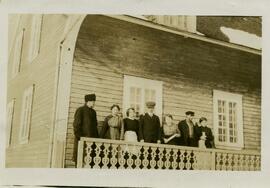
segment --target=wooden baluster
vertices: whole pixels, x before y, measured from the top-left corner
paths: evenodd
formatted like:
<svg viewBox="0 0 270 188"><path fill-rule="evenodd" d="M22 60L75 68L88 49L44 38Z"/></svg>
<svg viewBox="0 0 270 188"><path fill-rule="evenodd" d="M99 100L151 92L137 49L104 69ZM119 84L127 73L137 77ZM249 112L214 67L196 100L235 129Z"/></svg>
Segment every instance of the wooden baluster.
<svg viewBox="0 0 270 188"><path fill-rule="evenodd" d="M172 167L174 170L178 167L177 156L178 158L177 152L178 154L178 149L173 149L172 152L173 150L172 158L173 156Z"/></svg>
<svg viewBox="0 0 270 188"><path fill-rule="evenodd" d="M96 144L95 153L96 155L93 160L94 161L94 165L93 168L97 168L97 169L101 167L99 165L101 161L100 152L101 154L101 147L102 143L97 143L96 141L95 146Z"/></svg>
<svg viewBox="0 0 270 188"><path fill-rule="evenodd" d="M223 153L221 155L222 166L221 164L221 170L226 170L227 168L227 163L226 165L227 161L227 154Z"/></svg>
<svg viewBox="0 0 270 188"><path fill-rule="evenodd" d="M166 151L165 156L165 162L164 163L165 169L169 169L171 165L170 159L171 155L170 151L171 153L171 149L169 148L164 148L165 153Z"/></svg>
<svg viewBox="0 0 270 188"><path fill-rule="evenodd" d="M185 157L185 151L184 150L180 150L180 154L179 158L180 156L179 166L180 170L183 170L185 166L185 161L184 163Z"/></svg>
<svg viewBox="0 0 270 188"><path fill-rule="evenodd" d="M233 154L229 153L228 155L227 153L227 158L228 156L227 161L227 169L225 170L230 170L230 172L233 168L232 167L233 158Z"/></svg>
<svg viewBox="0 0 270 188"><path fill-rule="evenodd" d="M135 155L136 155L135 163L135 167L136 169L140 169L141 162L141 158L140 160L142 146L136 146L136 149L137 151Z"/></svg>
<svg viewBox="0 0 270 188"><path fill-rule="evenodd" d="M249 156L248 155L244 155L243 162L244 160L244 165L242 166L244 166L243 170L246 171L250 170L249 169Z"/></svg>
<svg viewBox="0 0 270 188"><path fill-rule="evenodd" d="M129 145L128 152L128 158L126 159L127 163L127 167L128 169L132 169L133 163L134 163L133 156L134 155L136 155L137 151L136 150L136 146L134 145Z"/></svg>
<svg viewBox="0 0 270 188"><path fill-rule="evenodd" d="M159 151L158 155L159 159L157 162L158 169L162 169L163 167L163 159L164 155L163 151L164 153L164 148L159 147L158 149Z"/></svg>
<svg viewBox="0 0 270 188"><path fill-rule="evenodd" d="M239 169L239 155L237 154L233 154L232 163L233 163L232 166L232 171L238 171Z"/></svg>
<svg viewBox="0 0 270 188"><path fill-rule="evenodd" d="M254 171L255 169L255 157L256 156L252 155L250 157L250 169L248 170Z"/></svg>
<svg viewBox="0 0 270 188"><path fill-rule="evenodd" d="M103 164L102 169L108 169L108 165L110 161L109 158L108 154L109 156L109 148L110 144L106 143L104 143L103 146L104 147L103 152L104 156L102 158L102 162Z"/></svg>
<svg viewBox="0 0 270 188"><path fill-rule="evenodd" d="M151 156L150 165L151 169L155 169L156 163L156 153L157 147L151 147Z"/></svg>
<svg viewBox="0 0 270 188"><path fill-rule="evenodd" d="M85 154L86 152L84 159L84 168L91 168L90 164L92 160L91 154L92 148L91 147L93 143L86 142Z"/></svg>
<svg viewBox="0 0 270 188"><path fill-rule="evenodd" d="M261 170L260 166L261 166L260 160L261 162L261 160L259 155L256 155L255 158L255 170Z"/></svg>
<svg viewBox="0 0 270 188"><path fill-rule="evenodd" d="M143 169L147 169L149 162L149 160L147 159L149 152L148 151L149 147L147 146L143 146L143 151L144 149L143 154L143 160L142 161Z"/></svg>
<svg viewBox="0 0 270 188"><path fill-rule="evenodd" d="M245 157L242 153L240 156L240 167L241 171L244 171L245 169Z"/></svg>
<svg viewBox="0 0 270 188"><path fill-rule="evenodd" d="M111 155L112 155L110 159L110 163L111 165L110 169L116 169L117 167L116 168L117 163L118 159L117 161L118 155L118 145L112 144L111 145Z"/></svg>
<svg viewBox="0 0 270 188"><path fill-rule="evenodd" d="M204 160L203 152L199 152L199 151L197 152L193 151L193 156L194 154L193 158L193 162L192 167L193 170L201 170L203 169L203 165L205 161Z"/></svg>
<svg viewBox="0 0 270 188"><path fill-rule="evenodd" d="M192 165L191 164L192 155L191 157L192 153L193 155L192 151L184 151L187 153L186 156L186 161L187 159L186 164L186 169L189 170L190 170Z"/></svg>
<svg viewBox="0 0 270 188"><path fill-rule="evenodd" d="M222 170L221 167L222 158L222 154L217 152L216 155L216 170Z"/></svg>
<svg viewBox="0 0 270 188"><path fill-rule="evenodd" d="M119 154L118 157L119 169L123 169L125 168L124 166L126 162L125 158L124 158L126 153L128 153L129 148L127 144L121 144L120 146L119 144L118 151L119 149L118 154Z"/></svg>

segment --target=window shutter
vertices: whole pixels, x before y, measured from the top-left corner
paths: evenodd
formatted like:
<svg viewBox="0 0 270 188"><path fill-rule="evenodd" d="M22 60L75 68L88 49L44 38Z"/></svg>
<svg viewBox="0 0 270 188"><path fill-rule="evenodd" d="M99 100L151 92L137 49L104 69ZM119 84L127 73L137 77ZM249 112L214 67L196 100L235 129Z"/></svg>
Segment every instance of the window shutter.
<svg viewBox="0 0 270 188"><path fill-rule="evenodd" d="M22 30L18 35L15 42L14 53L13 61L12 74L12 78L14 78L18 73L19 71L20 73L20 68L22 52L22 48L24 35L24 30Z"/></svg>
<svg viewBox="0 0 270 188"><path fill-rule="evenodd" d="M29 139L29 134L31 122L32 109L33 95L34 89L34 85L33 85L29 87L29 88L25 90L23 97L23 102L21 116L21 120L20 135L20 139L19 137L20 143L27 143Z"/></svg>
<svg viewBox="0 0 270 188"><path fill-rule="evenodd" d="M13 99L8 103L7 108L7 119L6 134L6 147L10 147L9 146L11 142L11 135L13 120L14 111L15 99Z"/></svg>

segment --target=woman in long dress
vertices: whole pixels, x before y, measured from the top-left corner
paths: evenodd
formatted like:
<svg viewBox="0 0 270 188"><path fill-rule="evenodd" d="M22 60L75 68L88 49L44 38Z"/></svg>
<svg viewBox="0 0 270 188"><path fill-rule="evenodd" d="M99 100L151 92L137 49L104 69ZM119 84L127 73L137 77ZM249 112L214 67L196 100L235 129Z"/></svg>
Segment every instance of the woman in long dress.
<svg viewBox="0 0 270 188"><path fill-rule="evenodd" d="M163 143L173 145L179 145L179 142L180 132L177 126L177 124L173 123L173 119L172 115L168 114L169 115L165 115L164 119L164 123L162 129L162 131Z"/></svg>
<svg viewBox="0 0 270 188"><path fill-rule="evenodd" d="M121 133L123 128L123 120L120 114L120 108L119 106L114 104L111 108L111 114L106 117L104 121L104 122L100 135L101 138L106 138L115 140L119 140L120 138Z"/></svg>
<svg viewBox="0 0 270 188"><path fill-rule="evenodd" d="M133 142L137 142L138 140L139 122L136 118L135 108L129 108L126 113L127 116L128 117L123 120L124 127L123 125L123 134L120 136L126 141Z"/></svg>

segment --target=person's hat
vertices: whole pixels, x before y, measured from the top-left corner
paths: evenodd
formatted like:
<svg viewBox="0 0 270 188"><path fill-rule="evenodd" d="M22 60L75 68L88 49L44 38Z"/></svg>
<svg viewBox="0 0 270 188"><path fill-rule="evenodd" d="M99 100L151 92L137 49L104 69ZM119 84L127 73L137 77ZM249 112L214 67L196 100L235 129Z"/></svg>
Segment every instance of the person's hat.
<svg viewBox="0 0 270 188"><path fill-rule="evenodd" d="M154 108L156 104L156 103L152 101L148 101L147 103L146 101L146 106L149 108Z"/></svg>
<svg viewBox="0 0 270 188"><path fill-rule="evenodd" d="M195 113L192 111L188 111L184 114L194 116Z"/></svg>
<svg viewBox="0 0 270 188"><path fill-rule="evenodd" d="M85 95L85 102L92 101L96 101L96 95L94 94L87 94L89 95Z"/></svg>

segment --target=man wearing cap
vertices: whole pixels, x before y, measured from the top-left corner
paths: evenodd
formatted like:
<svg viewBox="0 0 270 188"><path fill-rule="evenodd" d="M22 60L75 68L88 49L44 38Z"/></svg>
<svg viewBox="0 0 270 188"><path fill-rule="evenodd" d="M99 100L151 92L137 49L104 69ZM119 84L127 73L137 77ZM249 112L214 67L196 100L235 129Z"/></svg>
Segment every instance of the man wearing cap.
<svg viewBox="0 0 270 188"><path fill-rule="evenodd" d="M181 133L181 141L180 145L185 146L189 146L196 147L196 141L194 135L194 125L192 121L192 120L194 116L194 112L190 111L188 111L184 114L186 114L186 119L179 122L178 127Z"/></svg>
<svg viewBox="0 0 270 188"><path fill-rule="evenodd" d="M89 137L98 138L97 122L96 111L93 109L95 104L96 98L95 94L87 94L89 95L85 95L85 104L77 109L74 116L74 120L73 125L75 138L74 141L74 146L73 159L76 164L77 160L77 150L78 142L80 139L80 137Z"/></svg>
<svg viewBox="0 0 270 188"><path fill-rule="evenodd" d="M161 127L159 117L156 115L154 113L155 102L150 101L146 103L147 111L145 114L140 116L139 123L139 139L141 142L156 143L160 143L161 135Z"/></svg>

